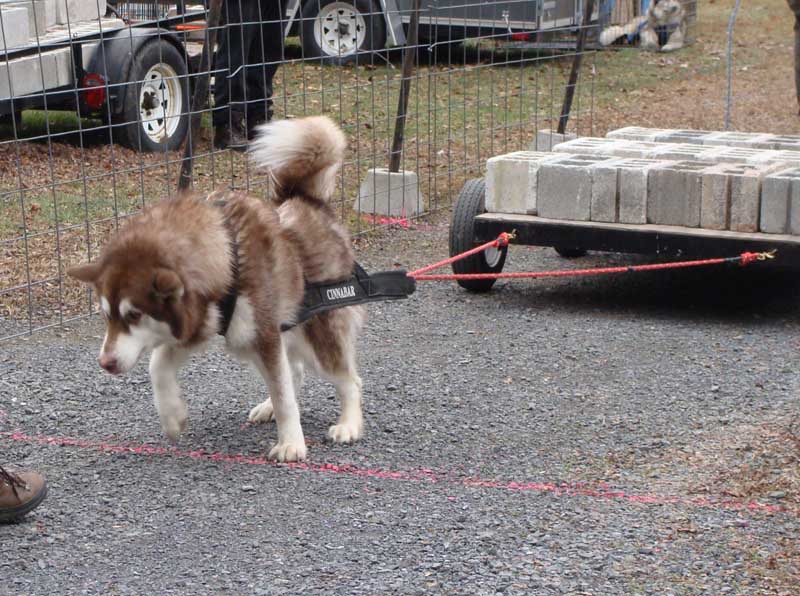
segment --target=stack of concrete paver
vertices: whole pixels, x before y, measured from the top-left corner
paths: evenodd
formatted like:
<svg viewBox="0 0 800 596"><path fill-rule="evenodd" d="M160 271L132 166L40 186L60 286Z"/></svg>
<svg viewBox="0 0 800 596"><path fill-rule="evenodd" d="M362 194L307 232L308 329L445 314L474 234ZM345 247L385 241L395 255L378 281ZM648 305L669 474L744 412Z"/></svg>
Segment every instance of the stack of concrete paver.
<svg viewBox="0 0 800 596"><path fill-rule="evenodd" d="M543 218L630 224L653 224L722 230L800 235L800 136L652 129L631 127L611 132L606 138L583 137L553 145L551 152L523 151L491 158L487 162L486 205L488 212L537 215Z"/></svg>
<svg viewBox="0 0 800 596"><path fill-rule="evenodd" d="M6 52L27 45L32 41L44 37L49 29L60 26L75 26L82 22L95 21L106 14L106 1L94 0L0 0L0 51Z"/></svg>

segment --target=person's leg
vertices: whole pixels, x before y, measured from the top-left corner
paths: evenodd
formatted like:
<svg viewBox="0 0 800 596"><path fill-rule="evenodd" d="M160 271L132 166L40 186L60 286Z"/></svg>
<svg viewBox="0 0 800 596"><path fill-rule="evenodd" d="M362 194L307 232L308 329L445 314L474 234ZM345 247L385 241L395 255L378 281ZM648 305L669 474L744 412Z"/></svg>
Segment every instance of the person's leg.
<svg viewBox="0 0 800 596"><path fill-rule="evenodd" d="M258 11L258 18L261 23L258 32L258 36L251 45L248 61L248 71L247 82L248 102L246 116L248 137L252 138L254 126L272 119L272 111L273 78L283 58L283 34L282 9L283 1L261 0L253 3Z"/></svg>
<svg viewBox="0 0 800 596"><path fill-rule="evenodd" d="M213 92L214 100L214 110L212 114L212 123L215 129L214 144L220 148L230 147L244 150L246 143L242 127L245 75L243 65L244 52L241 8L249 4L248 0L225 0L221 16L224 23L217 32L218 42L214 63L215 77Z"/></svg>
<svg viewBox="0 0 800 596"><path fill-rule="evenodd" d="M25 471L13 472L0 466L0 523L12 522L22 517L37 507L43 500L47 493L47 486L43 477L35 472Z"/></svg>

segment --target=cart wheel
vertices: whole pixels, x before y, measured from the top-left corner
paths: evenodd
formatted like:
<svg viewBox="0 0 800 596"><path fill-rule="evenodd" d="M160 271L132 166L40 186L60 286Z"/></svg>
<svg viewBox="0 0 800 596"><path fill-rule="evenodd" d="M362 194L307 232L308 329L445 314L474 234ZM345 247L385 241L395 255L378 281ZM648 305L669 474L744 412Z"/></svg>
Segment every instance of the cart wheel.
<svg viewBox="0 0 800 596"><path fill-rule="evenodd" d="M144 45L132 59L126 92L121 113L114 117L115 138L123 145L132 149L146 152L171 151L180 147L187 133L189 122L189 105L187 67L183 57L170 42L155 40Z"/></svg>
<svg viewBox="0 0 800 596"><path fill-rule="evenodd" d="M576 247L571 247L557 246L553 248L561 257L570 259L583 257L587 254L587 250L582 248Z"/></svg>
<svg viewBox="0 0 800 596"><path fill-rule="evenodd" d="M305 3L301 29L301 43L306 57L321 57L325 63L341 64L356 61L360 53L381 50L386 46L386 30L384 16L378 3L371 0L312 0Z"/></svg>
<svg viewBox="0 0 800 596"><path fill-rule="evenodd" d="M483 178L468 180L457 197L453 212L449 237L449 248L451 257L475 247L474 222L475 217L485 212L485 182ZM452 269L455 274L498 273L502 271L506 259L508 246L500 248L490 248L452 264ZM495 283L496 279L479 279L475 280L458 280L458 284L469 291L478 292L488 292Z"/></svg>

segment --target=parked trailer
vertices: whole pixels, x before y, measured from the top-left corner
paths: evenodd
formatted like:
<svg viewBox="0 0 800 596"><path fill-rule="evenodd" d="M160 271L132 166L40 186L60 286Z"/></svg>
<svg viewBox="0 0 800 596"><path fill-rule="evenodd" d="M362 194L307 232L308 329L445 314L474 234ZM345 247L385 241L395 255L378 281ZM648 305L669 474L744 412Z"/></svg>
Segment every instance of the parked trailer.
<svg viewBox="0 0 800 596"><path fill-rule="evenodd" d="M190 30L203 26L207 8L202 4L150 2L103 2L97 0L0 0L0 107L0 119L20 123L22 109L71 110L83 116L96 116L111 124L115 142L140 151L174 150L182 144L189 127L189 90L193 64L202 50L202 32L199 37ZM304 56L334 63L344 63L390 46L404 46L413 0L288 0L285 16L285 36L300 35ZM580 25L583 0L540 0L535 2L464 0L441 0L421 7L420 34L421 43L447 43L477 36L511 39L516 35L573 30Z"/></svg>
<svg viewBox="0 0 800 596"><path fill-rule="evenodd" d="M99 17L96 0L73 1L68 4L70 12L43 20L38 12L49 3L30 0L23 4L29 11L29 26L22 42L12 45L8 32L3 38L5 44L0 49L0 115L19 124L21 111L25 109L72 110L83 116L96 116L112 123L115 141L132 148L148 151L177 149L183 141L189 124L189 54L187 48L187 33L180 30L189 23L206 18L204 6L119 3ZM2 8L3 21L10 21L9 10ZM9 27L16 23L0 23Z"/></svg>

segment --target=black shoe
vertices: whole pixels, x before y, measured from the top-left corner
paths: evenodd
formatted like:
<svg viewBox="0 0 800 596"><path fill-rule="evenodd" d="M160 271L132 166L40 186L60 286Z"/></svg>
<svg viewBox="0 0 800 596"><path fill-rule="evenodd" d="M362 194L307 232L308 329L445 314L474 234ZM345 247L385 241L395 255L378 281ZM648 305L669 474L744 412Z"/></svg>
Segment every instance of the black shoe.
<svg viewBox="0 0 800 596"><path fill-rule="evenodd" d="M233 124L230 126L227 125L215 127L214 138L213 144L216 149L230 149L234 151L243 152L247 151L248 140L245 134L241 129L241 125L237 124Z"/></svg>

